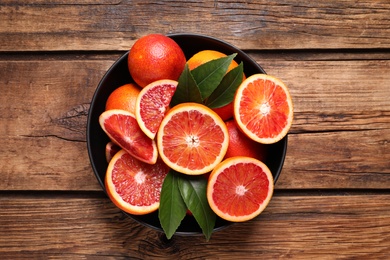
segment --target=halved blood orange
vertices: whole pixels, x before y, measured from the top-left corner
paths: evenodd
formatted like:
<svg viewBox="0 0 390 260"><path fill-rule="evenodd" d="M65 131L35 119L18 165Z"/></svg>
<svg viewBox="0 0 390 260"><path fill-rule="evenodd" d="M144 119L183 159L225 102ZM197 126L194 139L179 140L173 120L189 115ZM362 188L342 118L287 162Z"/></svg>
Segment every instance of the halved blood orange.
<svg viewBox="0 0 390 260"><path fill-rule="evenodd" d="M209 177L207 189L207 199L212 210L220 217L226 220L234 222L242 222L252 219L260 214L266 207L271 199L274 190L273 177L267 166L259 160L248 157L238 156L226 159L215 167Z"/></svg>
<svg viewBox="0 0 390 260"><path fill-rule="evenodd" d="M158 155L157 147L155 141L146 136L140 128L133 114L124 110L114 109L112 110L108 110L102 113L99 118L99 123L104 131L112 141L137 159L150 164L156 163Z"/></svg>
<svg viewBox="0 0 390 260"><path fill-rule="evenodd" d="M237 90L234 101L234 116L238 126L247 136L256 141L262 143L269 144L277 142L283 138L288 132L292 124L293 116L293 106L291 97L287 88L284 83L275 77L264 74L256 74L246 78Z"/></svg>
<svg viewBox="0 0 390 260"><path fill-rule="evenodd" d="M105 181L106 190L109 197L116 206L128 213L136 215L148 214L158 209L160 202L160 195L163 181L169 170L169 169L160 159L155 164L151 165L140 161L132 156L122 149L113 157L109 164L106 172Z"/></svg>
<svg viewBox="0 0 390 260"><path fill-rule="evenodd" d="M193 103L182 103L170 109L163 120L157 134L157 144L160 156L167 165L173 169L184 174L195 175L203 174L212 170L223 158L227 150L229 139L226 126L222 119L213 111L209 108L201 104Z"/></svg>
<svg viewBox="0 0 390 260"><path fill-rule="evenodd" d="M154 139L160 125L169 107L170 102L172 97L175 92L178 82L173 80L159 80L151 83L141 90L137 98L136 102L135 111L135 115L138 123L140 127L145 134L152 139Z"/></svg>

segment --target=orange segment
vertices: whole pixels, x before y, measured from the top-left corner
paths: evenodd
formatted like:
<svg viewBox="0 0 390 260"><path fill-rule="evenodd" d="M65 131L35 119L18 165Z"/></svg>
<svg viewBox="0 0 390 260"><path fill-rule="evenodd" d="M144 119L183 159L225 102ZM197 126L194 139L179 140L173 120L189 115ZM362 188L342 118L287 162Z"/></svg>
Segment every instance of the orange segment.
<svg viewBox="0 0 390 260"><path fill-rule="evenodd" d="M156 162L158 155L157 147L155 141L145 135L140 128L133 114L124 110L117 110L108 110L102 113L99 118L99 122L102 128L112 141L133 156L142 161L151 164L157 163Z"/></svg>
<svg viewBox="0 0 390 260"><path fill-rule="evenodd" d="M268 144L274 143L282 139L288 132L292 124L293 116L293 109L292 100L286 86L277 78L264 74L256 74L246 78L237 90L234 102L234 116L238 126L248 137L258 142Z"/></svg>
<svg viewBox="0 0 390 260"><path fill-rule="evenodd" d="M210 175L207 190L207 198L210 206L217 215L226 220L234 222L242 222L252 219L260 214L266 207L271 199L273 193L274 187L272 174L266 165L260 161L254 158L238 156L227 159L222 162L214 169Z"/></svg>
<svg viewBox="0 0 390 260"><path fill-rule="evenodd" d="M160 194L163 181L169 170L169 169L160 159L156 164L152 165L144 163L133 157L124 150L120 150L111 160L107 169L105 179L105 183L108 196L117 207L130 214L139 215L150 213L158 209L160 202Z"/></svg>
<svg viewBox="0 0 390 260"><path fill-rule="evenodd" d="M143 88L138 97L136 101L135 112L136 118L139 125L141 129L149 138L154 139L159 127L161 122L163 119L168 108L172 97L175 92L178 82L171 80L160 80L152 83Z"/></svg>
<svg viewBox="0 0 390 260"><path fill-rule="evenodd" d="M226 152L228 145L228 132L225 124L219 116L214 111L203 105L195 103L183 103L174 107L167 113L160 126L157 136L157 144L160 156L167 165L173 169L184 174L195 175L203 174L212 170L223 158Z"/></svg>
<svg viewBox="0 0 390 260"><path fill-rule="evenodd" d="M111 141L106 144L105 152L106 160L109 163L113 157L121 148L117 145Z"/></svg>

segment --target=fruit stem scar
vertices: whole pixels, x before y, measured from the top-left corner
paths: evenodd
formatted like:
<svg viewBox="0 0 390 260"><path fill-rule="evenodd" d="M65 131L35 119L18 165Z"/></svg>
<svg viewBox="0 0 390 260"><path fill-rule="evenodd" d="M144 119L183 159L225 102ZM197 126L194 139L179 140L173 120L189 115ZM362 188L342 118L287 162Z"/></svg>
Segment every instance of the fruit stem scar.
<svg viewBox="0 0 390 260"><path fill-rule="evenodd" d="M189 147L195 147L199 146L200 141L198 136L192 135L190 135L186 137L186 142Z"/></svg>
<svg viewBox="0 0 390 260"><path fill-rule="evenodd" d="M247 189L242 185L238 185L236 188L236 194L240 195L241 196L242 196L246 193Z"/></svg>
<svg viewBox="0 0 390 260"><path fill-rule="evenodd" d="M262 103L260 107L260 111L262 115L266 115L269 114L271 108L268 102L266 101Z"/></svg>
<svg viewBox="0 0 390 260"><path fill-rule="evenodd" d="M141 184L145 182L146 176L144 172L142 171L138 171L140 172L137 172L135 176L134 177L134 178L136 182L136 183Z"/></svg>

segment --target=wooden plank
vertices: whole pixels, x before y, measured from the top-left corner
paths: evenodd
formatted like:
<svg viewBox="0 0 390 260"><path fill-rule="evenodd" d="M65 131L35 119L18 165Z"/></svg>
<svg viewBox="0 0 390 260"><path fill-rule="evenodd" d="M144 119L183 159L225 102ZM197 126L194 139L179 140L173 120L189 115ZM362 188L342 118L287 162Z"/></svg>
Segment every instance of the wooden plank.
<svg viewBox="0 0 390 260"><path fill-rule="evenodd" d="M390 158L389 147L390 129L385 130L349 131L340 132L296 134L289 135L289 142L285 164L280 177L277 183L276 187L282 189L321 189L326 188L385 189L389 189L390 185Z"/></svg>
<svg viewBox="0 0 390 260"><path fill-rule="evenodd" d="M1 62L0 80L1 84L0 106L2 113L0 117L0 140L5 145L0 145L1 160L1 173L4 173L0 186L5 190L34 190L38 189L71 190L83 190L100 189L92 172L89 162L86 144L86 126L89 104L97 84L104 73L111 65L112 61L70 61L52 60L50 61L29 61Z"/></svg>
<svg viewBox="0 0 390 260"><path fill-rule="evenodd" d="M388 189L390 185L390 165L389 142L390 130L376 131L339 132L320 134L316 133L304 134L290 134L286 160L280 177L276 185L276 189L330 189L334 188L349 189ZM55 137L26 136L18 138L0 138L2 145L0 149L1 156L0 161L2 178L0 182L0 190L101 190L90 166L85 142L81 142L65 140Z"/></svg>
<svg viewBox="0 0 390 260"><path fill-rule="evenodd" d="M289 89L293 99L295 116L292 132L329 131L341 131L369 129L388 129L390 121L390 103L387 98L390 94L390 73L386 72L390 70L390 60L352 60L288 61L279 61L263 60L256 56L258 63L262 65L268 74L276 76L285 82Z"/></svg>
<svg viewBox="0 0 390 260"><path fill-rule="evenodd" d="M85 1L51 1L47 4L41 0L23 4L19 1L7 0L0 3L0 51L83 50L128 50L137 38L150 33L170 33L185 32L205 34L223 39L243 49L333 49L390 48L390 4L387 0L371 1L334 0L323 2L282 1L278 0L268 1L203 1L189 2L184 5L175 1L159 1L149 0L97 2Z"/></svg>
<svg viewBox="0 0 390 260"><path fill-rule="evenodd" d="M255 53L254 58L270 73L283 79L290 88L295 106L295 120L290 134L288 151L284 169L277 185L277 189L348 188L377 188L384 189L390 187L390 153L388 153L390 136L390 104L388 100L390 88L389 60L350 60L346 61L324 60L282 60L262 59L261 55ZM2 112L0 116L0 154L0 161L2 178L0 190L101 190L91 171L85 143L85 129L89 103L100 79L116 57L84 57L77 59L67 56L58 59L50 54L49 58L37 59L33 57L26 60L17 59L0 61L0 108Z"/></svg>
<svg viewBox="0 0 390 260"><path fill-rule="evenodd" d="M276 76L284 81L290 89L294 104L295 117L292 132L339 131L344 131L379 129L388 129L390 105L388 101L390 77L388 70L390 66L390 60L358 60L336 61L279 60L275 62L269 59L263 60L260 55L253 55L269 74ZM2 92L0 99L0 108L8 113L1 115L0 120L5 120L8 124L6 135L58 135L62 138L81 141L85 139L85 121L89 103L100 80L115 58L104 60L88 60L88 56L83 60L55 60L55 58L46 60L18 60L0 61L0 80Z"/></svg>
<svg viewBox="0 0 390 260"><path fill-rule="evenodd" d="M59 258L63 259L88 258L98 259L123 258L145 259L158 258L199 259L224 259L228 257L238 259L257 259L261 257L269 259L289 258L298 259L333 259L337 258L384 259L390 254L390 232L385 232L390 230L390 194L368 194L317 196L280 195L276 194L267 208L260 216L252 221L236 224L226 229L213 234L210 241L206 242L203 236L189 237L174 237L171 241L166 240L163 234L142 226L121 214L108 199L100 197L80 196L82 197L48 195L48 197L2 195L0 206L0 254L4 259L37 258Z"/></svg>

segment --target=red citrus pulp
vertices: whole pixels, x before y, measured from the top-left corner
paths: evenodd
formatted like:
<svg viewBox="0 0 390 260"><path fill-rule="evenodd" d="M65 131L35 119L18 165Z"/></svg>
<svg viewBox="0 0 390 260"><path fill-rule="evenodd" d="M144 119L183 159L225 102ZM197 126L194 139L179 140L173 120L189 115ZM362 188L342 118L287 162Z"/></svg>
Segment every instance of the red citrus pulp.
<svg viewBox="0 0 390 260"><path fill-rule="evenodd" d="M102 113L99 118L99 122L102 128L112 141L137 159L150 164L156 163L158 155L157 148L155 141L146 136L142 131L139 126L134 115L128 111L122 110L117 110L108 110Z"/></svg>
<svg viewBox="0 0 390 260"><path fill-rule="evenodd" d="M264 74L256 74L249 77L244 81L237 90L234 101L234 117L239 128L250 138L258 142L268 144L277 142L283 138L288 132L292 124L293 116L293 107L291 97L287 88L278 78Z"/></svg>
<svg viewBox="0 0 390 260"><path fill-rule="evenodd" d="M111 141L106 144L105 154L107 163L108 162L110 162L113 157L121 148L117 145Z"/></svg>
<svg viewBox="0 0 390 260"><path fill-rule="evenodd" d="M227 159L216 166L210 175L207 190L207 197L210 207L217 215L226 220L234 222L240 222L252 219L261 213L267 206L272 196L274 187L272 174L266 165L257 159L239 156Z"/></svg>
<svg viewBox="0 0 390 260"><path fill-rule="evenodd" d="M131 214L138 215L150 213L158 209L160 201L160 194L163 181L169 170L169 169L160 159L155 164L151 165L143 162L133 157L124 150L120 150L112 159L110 162L106 172L105 181L106 190L108 195L115 205L124 211Z"/></svg>
<svg viewBox="0 0 390 260"><path fill-rule="evenodd" d="M203 105L195 103L182 103L170 109L163 120L158 131L157 138L157 144L160 156L167 165L173 169L179 172L191 175L197 175L206 173L212 170L223 158L226 152L228 145L228 135L226 125L216 113L209 108Z"/></svg>
<svg viewBox="0 0 390 260"><path fill-rule="evenodd" d="M135 115L138 123L140 127L145 134L152 139L154 139L160 125L169 107L170 102L172 97L175 92L178 82L171 80L160 80L151 83L144 88L142 90L138 96L136 103Z"/></svg>

